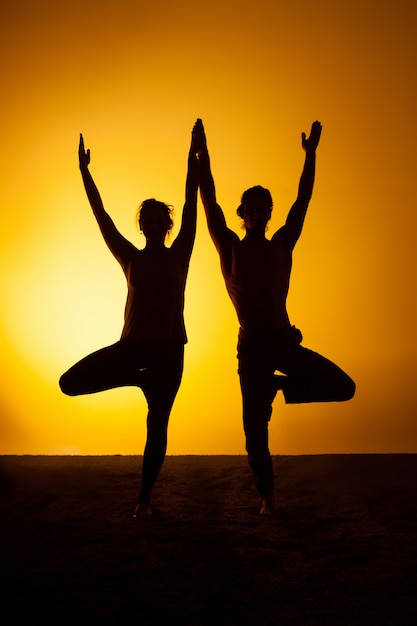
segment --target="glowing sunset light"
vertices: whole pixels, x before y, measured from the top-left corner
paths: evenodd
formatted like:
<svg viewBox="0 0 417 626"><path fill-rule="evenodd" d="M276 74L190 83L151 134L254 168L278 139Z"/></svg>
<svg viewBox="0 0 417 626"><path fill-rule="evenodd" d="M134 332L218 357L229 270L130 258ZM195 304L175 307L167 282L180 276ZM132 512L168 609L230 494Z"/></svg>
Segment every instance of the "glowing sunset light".
<svg viewBox="0 0 417 626"><path fill-rule="evenodd" d="M127 0L114 6L77 2L61 6L48 0L26 0L6 8L2 28L4 98L1 105L4 124L1 160L3 183L0 274L3 295L0 316L3 355L1 361L0 454L142 454L145 432L146 404L141 391L126 388L82 398L66 398L57 387L60 374L81 357L120 338L127 289L123 274L103 242L87 200L78 167L77 148L80 131L91 151L91 169L107 210L122 233L139 248L145 243L135 224L135 213L142 199L154 197L174 205L174 235L180 225L190 131L197 116L204 120L219 200L230 228L242 233L236 211L243 189L259 183L270 189L275 203L269 231L271 235L283 222L295 197L303 160L300 138L316 118L324 124L317 156L316 182L303 233L295 249L288 308L292 322L303 331L305 345L339 363L357 382L357 396L347 404L288 406L277 396L270 428L271 453L417 452L415 299L412 293L416 278L415 104L416 100L414 27L417 10L413 0L402 0L394 6L358 2L339 7L325 0L282 7L274 1L222 3L216 0L202 9L185 0L174 6L161 0L151 6ZM171 416L167 454L244 454L236 348L238 323L223 282L217 254L208 234L203 209L199 200L197 234L186 291L185 318L188 338L183 379Z"/></svg>

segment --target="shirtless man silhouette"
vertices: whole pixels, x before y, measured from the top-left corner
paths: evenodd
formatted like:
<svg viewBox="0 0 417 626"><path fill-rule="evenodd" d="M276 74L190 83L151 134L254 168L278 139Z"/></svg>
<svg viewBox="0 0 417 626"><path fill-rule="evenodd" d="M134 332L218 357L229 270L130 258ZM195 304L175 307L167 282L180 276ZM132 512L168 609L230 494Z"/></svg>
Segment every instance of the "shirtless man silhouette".
<svg viewBox="0 0 417 626"><path fill-rule="evenodd" d="M148 403L147 438L143 460L141 489L133 517L151 514L150 501L152 489L163 463L166 454L168 420L182 378L184 349L187 339L183 316L184 294L190 258L195 238L198 183L198 161L195 143L194 128L189 153L184 206L180 231L170 247L164 245L173 224L170 206L154 199L144 200L138 214L139 225L146 239L145 249L138 249L121 235L105 210L98 190L89 171L90 151L85 151L82 135L79 146L79 164L87 196L105 242L120 265L126 277L128 289L124 324L120 340L86 357L69 369L60 379L61 390L68 395L88 394L123 386L139 386L142 390Z"/></svg>
<svg viewBox="0 0 417 626"><path fill-rule="evenodd" d="M197 143L199 148L200 192L206 214L209 231L220 257L221 267L227 290L235 308L240 326L238 338L238 364L243 406L243 422L249 463L252 469L256 487L262 499L261 514L274 514L274 478L268 443L268 425L272 412L272 402L278 390L282 390L286 403L344 401L352 398L355 392L355 384L352 379L328 359L302 346L302 334L290 321L286 306L292 262L292 252L300 236L313 189L315 174L316 152L322 129L320 122L313 122L309 138L302 132L302 147L305 152L305 161L299 184L297 197L288 214L285 224L267 240L265 234L272 210L272 197L268 190L258 185L244 191L237 213L243 221L245 234L242 240L227 226L223 212L217 201L203 124L198 120L196 129Z"/></svg>

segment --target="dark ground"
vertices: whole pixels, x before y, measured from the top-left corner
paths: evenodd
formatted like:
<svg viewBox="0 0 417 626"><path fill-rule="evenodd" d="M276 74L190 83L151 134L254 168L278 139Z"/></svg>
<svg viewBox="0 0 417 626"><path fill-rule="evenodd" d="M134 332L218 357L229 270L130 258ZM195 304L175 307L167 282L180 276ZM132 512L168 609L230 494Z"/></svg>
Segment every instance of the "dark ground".
<svg viewBox="0 0 417 626"><path fill-rule="evenodd" d="M259 508L245 456L168 456L154 492L155 515L135 521L131 515L137 490L141 457L68 457L0 456L1 522L0 598L6 624L161 624L192 626L251 625L417 625L417 455L330 455L322 456L274 456L279 515L271 519L258 516Z"/></svg>

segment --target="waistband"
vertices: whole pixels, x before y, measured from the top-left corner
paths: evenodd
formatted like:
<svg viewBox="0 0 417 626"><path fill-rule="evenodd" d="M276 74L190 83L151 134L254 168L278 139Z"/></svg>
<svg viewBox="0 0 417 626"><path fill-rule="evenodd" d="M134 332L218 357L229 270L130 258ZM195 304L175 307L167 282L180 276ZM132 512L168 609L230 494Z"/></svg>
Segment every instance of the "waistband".
<svg viewBox="0 0 417 626"><path fill-rule="evenodd" d="M267 344L299 344L302 342L303 338L301 331L293 325L276 331L257 331L255 332L247 331L242 328L239 329L238 338L238 342L252 344L250 343Z"/></svg>

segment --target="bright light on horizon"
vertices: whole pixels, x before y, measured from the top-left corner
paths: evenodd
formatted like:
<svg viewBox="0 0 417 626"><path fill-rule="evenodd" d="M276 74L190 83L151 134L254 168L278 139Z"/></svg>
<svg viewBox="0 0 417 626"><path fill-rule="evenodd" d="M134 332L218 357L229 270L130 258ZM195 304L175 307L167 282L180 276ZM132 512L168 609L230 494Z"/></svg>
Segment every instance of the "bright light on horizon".
<svg viewBox="0 0 417 626"><path fill-rule="evenodd" d="M57 382L62 372L85 355L119 339L127 290L124 275L102 240L84 192L77 162L78 137L81 131L92 154L91 169L107 209L121 232L140 248L144 243L133 222L138 204L145 198L156 197L174 205L175 233L180 225L190 133L196 117L204 118L218 197L230 227L242 234L236 210L243 189L258 183L270 188L275 202L269 235L282 224L296 194L303 158L299 137L317 117L324 125L318 153L316 184L303 234L295 250L288 307L292 322L302 329L306 345L339 363L357 382L357 397L343 405L288 407L277 397L270 433L272 453L357 452L416 452L417 444L414 410L416 400L412 374L416 368L415 305L409 292L415 281L414 149L416 84L412 72L417 60L412 30L417 10L414 2L406 0L400 8L354 2L347 7L331 7L327 0L282 8L271 0L257 4L256 29L252 3L241 2L238 14L216 0L202 10L186 1L175 8L175 36L173 7L148 7L142 16L142 37L137 33L138 5L128 0L123 11L94 1L88 5L66 5L64 20L47 0L34 13L28 1L8 7L2 44L8 73L4 75L2 172L4 177L2 211L0 332L3 339L0 454L76 450L84 454L142 454L145 434L146 402L138 389L123 389L84 398L67 398L60 393ZM198 231L187 284L185 315L188 337L183 380L170 420L168 454L244 454L236 349L238 324L222 279L218 257L207 231L203 210L199 202ZM211 33L217 33L215 50Z"/></svg>

